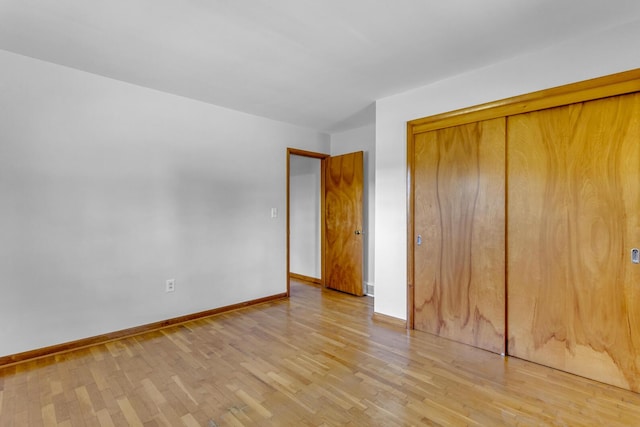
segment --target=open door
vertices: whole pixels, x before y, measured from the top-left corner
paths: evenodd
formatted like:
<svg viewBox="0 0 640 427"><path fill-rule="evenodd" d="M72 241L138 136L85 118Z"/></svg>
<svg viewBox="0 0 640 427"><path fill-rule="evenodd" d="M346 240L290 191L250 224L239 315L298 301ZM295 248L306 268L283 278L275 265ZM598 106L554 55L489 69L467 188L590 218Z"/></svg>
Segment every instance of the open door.
<svg viewBox="0 0 640 427"><path fill-rule="evenodd" d="M325 286L329 288L359 296L364 295L363 288L363 243L362 224L363 208L363 151L331 157L324 160L325 230L324 260L325 272Z"/></svg>

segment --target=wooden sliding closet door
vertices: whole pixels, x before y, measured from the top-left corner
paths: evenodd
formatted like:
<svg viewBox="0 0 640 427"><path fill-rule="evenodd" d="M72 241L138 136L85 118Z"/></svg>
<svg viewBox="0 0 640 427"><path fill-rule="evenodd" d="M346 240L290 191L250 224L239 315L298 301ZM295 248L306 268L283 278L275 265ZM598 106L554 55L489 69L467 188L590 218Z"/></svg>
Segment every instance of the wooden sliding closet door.
<svg viewBox="0 0 640 427"><path fill-rule="evenodd" d="M501 118L422 133L414 136L415 211L414 270L415 283L414 304L414 324L417 329L499 353L505 353L505 323L505 118Z"/></svg>
<svg viewBox="0 0 640 427"><path fill-rule="evenodd" d="M640 94L631 94L512 116L508 120L508 284L509 354L573 373L640 392L640 265L631 263L630 250L640 246Z"/></svg>

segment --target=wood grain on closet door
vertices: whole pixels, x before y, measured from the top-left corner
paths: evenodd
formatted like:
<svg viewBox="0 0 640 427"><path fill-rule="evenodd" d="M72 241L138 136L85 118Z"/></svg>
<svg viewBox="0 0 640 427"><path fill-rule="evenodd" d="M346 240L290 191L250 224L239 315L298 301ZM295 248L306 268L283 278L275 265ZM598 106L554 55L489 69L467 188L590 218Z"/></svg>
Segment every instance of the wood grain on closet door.
<svg viewBox="0 0 640 427"><path fill-rule="evenodd" d="M414 266L415 280L414 319L416 329L499 353L505 352L505 135L505 118L491 120L422 133L415 136L415 214Z"/></svg>
<svg viewBox="0 0 640 427"><path fill-rule="evenodd" d="M640 266L630 262L630 248L640 247L640 94L631 94L514 116L508 118L508 346L509 354L604 382L640 392Z"/></svg>

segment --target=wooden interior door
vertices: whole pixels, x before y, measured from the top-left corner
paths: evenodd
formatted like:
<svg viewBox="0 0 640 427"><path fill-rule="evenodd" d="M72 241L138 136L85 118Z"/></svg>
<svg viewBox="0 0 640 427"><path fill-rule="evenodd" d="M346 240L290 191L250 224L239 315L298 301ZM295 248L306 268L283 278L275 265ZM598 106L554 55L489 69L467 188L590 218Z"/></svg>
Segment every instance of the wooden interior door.
<svg viewBox="0 0 640 427"><path fill-rule="evenodd" d="M362 208L363 200L363 151L337 156L328 157L325 161L325 253L324 261L325 269L325 286L337 290L360 296L364 295L362 274L363 262Z"/></svg>
<svg viewBox="0 0 640 427"><path fill-rule="evenodd" d="M421 133L414 137L414 219L416 235L414 241L414 328L498 353L505 352L505 118L491 120Z"/></svg>
<svg viewBox="0 0 640 427"><path fill-rule="evenodd" d="M509 354L576 374L640 392L640 265L631 264L630 249L640 247L640 94L630 94L513 116L508 119L508 279Z"/></svg>

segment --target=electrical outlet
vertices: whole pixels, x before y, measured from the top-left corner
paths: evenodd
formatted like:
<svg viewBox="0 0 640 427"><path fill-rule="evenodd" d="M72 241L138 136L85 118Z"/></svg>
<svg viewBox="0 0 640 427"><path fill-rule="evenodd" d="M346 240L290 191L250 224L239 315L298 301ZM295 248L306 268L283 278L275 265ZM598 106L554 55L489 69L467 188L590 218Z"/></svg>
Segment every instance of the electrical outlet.
<svg viewBox="0 0 640 427"><path fill-rule="evenodd" d="M166 281L166 292L174 292L175 290L175 279L170 279Z"/></svg>

